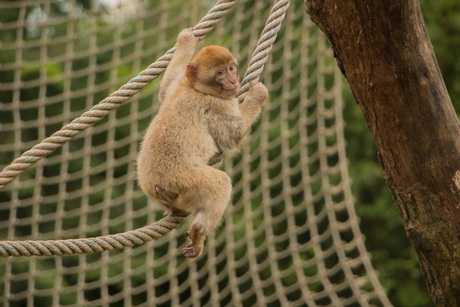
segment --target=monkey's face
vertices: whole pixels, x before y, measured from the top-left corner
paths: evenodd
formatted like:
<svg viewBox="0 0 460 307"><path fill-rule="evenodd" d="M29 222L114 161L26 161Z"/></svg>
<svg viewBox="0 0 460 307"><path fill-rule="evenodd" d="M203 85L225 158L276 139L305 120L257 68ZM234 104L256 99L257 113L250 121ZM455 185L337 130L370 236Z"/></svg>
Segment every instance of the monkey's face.
<svg viewBox="0 0 460 307"><path fill-rule="evenodd" d="M203 93L226 99L235 97L239 90L240 85L238 79L238 66L237 61L228 49L218 46L208 46L201 50L187 67L186 76L196 90Z"/></svg>
<svg viewBox="0 0 460 307"><path fill-rule="evenodd" d="M238 65L232 61L226 65L221 65L223 66L218 67L215 73L213 82L216 87L220 87L223 95L227 97L233 97L238 93L240 86L238 79Z"/></svg>

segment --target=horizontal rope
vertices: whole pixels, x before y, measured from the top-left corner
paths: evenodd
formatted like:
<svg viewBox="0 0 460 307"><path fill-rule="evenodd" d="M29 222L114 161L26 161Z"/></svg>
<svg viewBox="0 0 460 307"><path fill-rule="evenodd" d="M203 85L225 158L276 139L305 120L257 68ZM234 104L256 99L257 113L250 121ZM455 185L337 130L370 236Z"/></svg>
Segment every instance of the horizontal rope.
<svg viewBox="0 0 460 307"><path fill-rule="evenodd" d="M176 228L187 218L186 214L173 213L154 223L135 230L117 234L88 238L42 241L0 241L0 256L6 257L9 256L56 256L80 254L89 254L127 247L132 247L136 245L141 245L167 234L172 230Z"/></svg>

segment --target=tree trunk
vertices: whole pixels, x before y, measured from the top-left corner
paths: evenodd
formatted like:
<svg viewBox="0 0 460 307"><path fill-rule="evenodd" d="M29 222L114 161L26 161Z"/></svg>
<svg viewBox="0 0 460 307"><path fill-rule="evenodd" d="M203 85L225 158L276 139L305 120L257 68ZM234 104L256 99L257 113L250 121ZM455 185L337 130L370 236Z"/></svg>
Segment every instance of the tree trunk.
<svg viewBox="0 0 460 307"><path fill-rule="evenodd" d="M376 143L386 179L402 218L407 235L418 255L430 295L437 306L460 306L460 126L443 81L417 0L305 0L306 10L330 40L339 66L349 83Z"/></svg>

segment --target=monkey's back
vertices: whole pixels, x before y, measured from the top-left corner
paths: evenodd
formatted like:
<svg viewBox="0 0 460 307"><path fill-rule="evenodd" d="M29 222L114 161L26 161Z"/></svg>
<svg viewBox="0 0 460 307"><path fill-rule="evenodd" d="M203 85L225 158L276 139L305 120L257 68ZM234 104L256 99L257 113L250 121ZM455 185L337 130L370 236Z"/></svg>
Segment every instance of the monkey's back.
<svg viewBox="0 0 460 307"><path fill-rule="evenodd" d="M188 187L195 177L197 168L207 167L208 160L216 154L219 150L209 130L209 119L211 106L206 96L196 93L192 88L179 94L174 92L166 97L158 113L149 125L140 149L138 160L138 172L139 182L143 190L152 196L146 190L151 190L153 185L157 184L167 189L175 190Z"/></svg>

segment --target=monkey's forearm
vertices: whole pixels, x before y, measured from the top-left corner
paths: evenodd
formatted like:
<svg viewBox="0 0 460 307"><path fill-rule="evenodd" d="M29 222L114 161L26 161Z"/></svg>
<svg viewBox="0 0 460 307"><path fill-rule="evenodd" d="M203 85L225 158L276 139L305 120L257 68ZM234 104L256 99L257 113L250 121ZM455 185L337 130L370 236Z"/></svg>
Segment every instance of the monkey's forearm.
<svg viewBox="0 0 460 307"><path fill-rule="evenodd" d="M194 36L192 29L184 29L179 35L177 39L177 48L165 72L160 84L159 97L161 103L163 101L165 96L168 91L169 86L177 79L185 74L187 64L189 64L192 59L196 47L200 39Z"/></svg>
<svg viewBox="0 0 460 307"><path fill-rule="evenodd" d="M242 131L244 131L242 138L244 138L252 126L259 116L260 114L262 104L265 102L265 98L261 103L260 99L252 99L252 97L247 97L240 106L241 117L242 125Z"/></svg>
<svg viewBox="0 0 460 307"><path fill-rule="evenodd" d="M237 150L240 144L250 130L253 123L258 116L259 111L257 114L251 114L253 115L248 117L246 113L244 117L234 116L226 118L221 118L215 119L211 125L210 130L212 136L220 150L224 152L231 152Z"/></svg>
<svg viewBox="0 0 460 307"><path fill-rule="evenodd" d="M241 127L241 131L238 144L237 145L238 148L239 146L246 136L250 131L252 126L256 121L259 116L260 112L260 107L252 109L252 108L245 109L247 110L242 109L242 113L244 114L242 121L243 123Z"/></svg>
<svg viewBox="0 0 460 307"><path fill-rule="evenodd" d="M249 129L252 125L257 119L260 113L261 109L261 104L257 103L245 101L241 104L240 108L242 120L246 129Z"/></svg>
<svg viewBox="0 0 460 307"><path fill-rule="evenodd" d="M261 107L264 105L268 98L268 92L265 86L261 83L257 83L257 84L251 87L248 94L240 106L241 118L241 125L239 141L237 145L238 147L249 132L252 126L259 116L260 115Z"/></svg>

